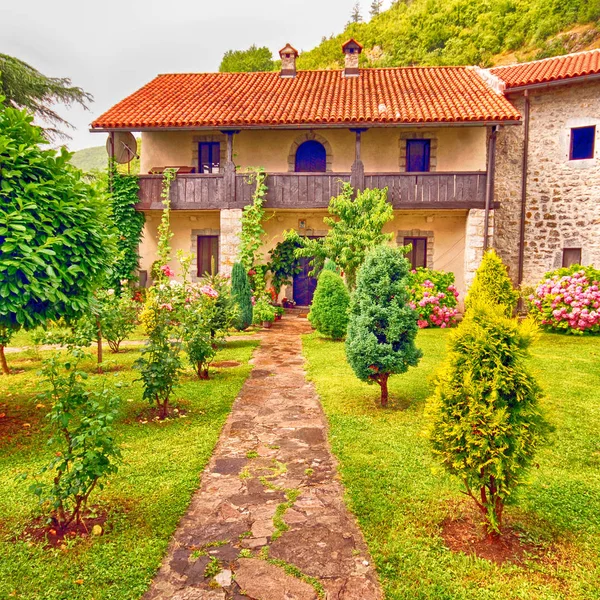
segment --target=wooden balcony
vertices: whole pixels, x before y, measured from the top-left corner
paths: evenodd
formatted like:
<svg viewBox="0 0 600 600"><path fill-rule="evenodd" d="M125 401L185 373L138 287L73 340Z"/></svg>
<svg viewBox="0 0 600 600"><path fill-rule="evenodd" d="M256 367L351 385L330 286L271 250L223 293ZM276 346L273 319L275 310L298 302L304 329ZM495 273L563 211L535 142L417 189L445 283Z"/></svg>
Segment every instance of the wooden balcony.
<svg viewBox="0 0 600 600"><path fill-rule="evenodd" d="M362 188L388 188L388 198L395 209L464 209L485 208L486 172L468 172L456 173L430 172L426 173L365 173ZM245 174L229 174L179 174L171 186L171 205L174 210L217 210L223 208L242 208L250 203L254 187ZM269 173L266 182L268 189L266 207L274 209L306 209L327 208L331 197L338 195L343 182L354 182L351 173L292 173ZM142 175L139 179L140 184L138 210L158 210L162 208L161 197L162 175Z"/></svg>

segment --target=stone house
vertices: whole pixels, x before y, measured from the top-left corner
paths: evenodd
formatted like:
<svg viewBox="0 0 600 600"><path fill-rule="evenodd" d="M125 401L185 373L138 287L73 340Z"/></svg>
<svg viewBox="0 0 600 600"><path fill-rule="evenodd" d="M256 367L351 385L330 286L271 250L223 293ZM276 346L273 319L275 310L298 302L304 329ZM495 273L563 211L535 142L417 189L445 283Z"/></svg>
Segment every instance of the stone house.
<svg viewBox="0 0 600 600"><path fill-rule="evenodd" d="M139 209L147 216L141 249L141 272L148 272L155 257L160 208L161 171L170 166L180 169L171 189L173 247L194 254L194 275L199 276L216 263L221 273L228 273L237 256L242 208L251 201L252 186L244 172L250 167L263 167L268 175L265 257L290 228L310 237L327 234L323 221L329 201L347 180L356 188L388 187L388 197L394 208L394 219L386 227L398 244L412 244L411 264L454 272L461 296L468 289L485 247L495 243L515 274L515 247L519 234L519 142L522 150L522 91L518 85L513 94L506 67L498 73L473 67L358 68L361 45L351 39L343 45L345 68L340 70L302 71L296 69L297 51L289 44L281 50L281 72L263 73L162 74L92 122L92 131L108 132L114 146L121 131L141 132L142 142ZM315 286L305 267L285 293L301 304L309 303ZM532 277L546 266L537 258L525 261ZM550 207L537 209L529 218L539 220L538 211L551 230ZM598 260L587 242L582 259ZM531 179L541 180L535 164L530 165ZM561 222L561 211L553 211L555 224ZM538 132L531 119L531 133Z"/></svg>
<svg viewBox="0 0 600 600"><path fill-rule="evenodd" d="M546 271L575 263L600 266L600 49L575 54L490 69L505 85L505 96L523 116L523 126L501 129L498 135L496 161L495 199L500 207L496 210L494 245L508 267L515 284L535 285Z"/></svg>

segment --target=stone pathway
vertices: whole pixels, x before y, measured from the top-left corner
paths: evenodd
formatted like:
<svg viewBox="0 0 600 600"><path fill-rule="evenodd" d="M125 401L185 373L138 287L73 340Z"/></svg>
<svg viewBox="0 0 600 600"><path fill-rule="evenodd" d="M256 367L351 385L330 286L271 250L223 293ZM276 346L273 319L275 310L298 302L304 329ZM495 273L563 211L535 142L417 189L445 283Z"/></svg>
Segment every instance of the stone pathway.
<svg viewBox="0 0 600 600"><path fill-rule="evenodd" d="M336 476L336 465L328 446L325 418L313 386L305 380L300 335L311 329L305 319L289 316L261 335L262 342L255 354L252 372L235 404L210 462L202 476L201 488L195 493L187 514L182 518L161 568L144 599L199 600L253 599L258 600L380 600L382 596L373 566L360 531L343 503L343 490Z"/></svg>

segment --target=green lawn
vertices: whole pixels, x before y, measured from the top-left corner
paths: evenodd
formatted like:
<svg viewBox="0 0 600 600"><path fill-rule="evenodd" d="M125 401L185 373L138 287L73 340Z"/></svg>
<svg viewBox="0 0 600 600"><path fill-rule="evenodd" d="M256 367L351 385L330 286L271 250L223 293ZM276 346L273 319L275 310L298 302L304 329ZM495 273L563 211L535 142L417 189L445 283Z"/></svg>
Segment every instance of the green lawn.
<svg viewBox="0 0 600 600"><path fill-rule="evenodd" d="M140 353L136 347L116 356L106 352L106 359L113 362L113 372L103 378L122 383L121 394L123 401L117 432L122 444L124 464L106 488L93 496L91 501L110 510L105 536L73 540L63 549L47 549L19 538L26 524L36 512L36 500L27 490L29 484L15 481L18 473L35 471L49 459L42 427L45 410L40 404L36 372L40 366L39 355L32 351L8 355L11 366L24 372L0 379L0 425L0 599L17 597L28 600L134 600L144 593L167 548L168 542L199 483L199 476L211 454L232 404L250 370L248 362L257 341L247 340L228 343L216 359L240 361L242 366L212 371L213 379L207 382L198 382L190 371L184 376L184 383L175 393L174 404L188 411L186 417L162 423L140 423L149 404L141 401L141 383L133 381L139 376L129 368ZM91 385L99 385L100 377L92 374ZM90 359L85 368L93 373L94 363Z"/></svg>
<svg viewBox="0 0 600 600"><path fill-rule="evenodd" d="M389 600L536 599L600 600L600 340L544 334L532 349L531 366L547 394L544 404L548 418L556 427L549 444L538 454L539 468L532 472L529 485L519 491L516 505L507 508L507 520L529 540L541 546L543 556L517 564L498 565L446 549L440 534L443 519L460 515L468 505L458 483L436 469L422 433L424 403L432 389L431 378L444 355L448 331L426 330L419 332L418 343L425 355L418 368L390 380L391 407L385 411L376 406L379 388L358 382L345 360L343 343L330 342L316 334L306 336L303 343L310 377L315 383L329 421L331 446L339 461L348 503L359 520Z"/></svg>

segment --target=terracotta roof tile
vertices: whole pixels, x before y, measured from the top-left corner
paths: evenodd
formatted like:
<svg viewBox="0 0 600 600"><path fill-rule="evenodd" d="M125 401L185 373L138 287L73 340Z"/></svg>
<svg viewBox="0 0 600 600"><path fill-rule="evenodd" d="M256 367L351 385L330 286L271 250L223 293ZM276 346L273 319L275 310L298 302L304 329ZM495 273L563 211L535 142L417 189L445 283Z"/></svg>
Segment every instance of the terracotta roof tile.
<svg viewBox="0 0 600 600"><path fill-rule="evenodd" d="M490 69L492 73L504 81L507 89L544 83L589 75L600 74L600 49L589 51L524 63L497 67Z"/></svg>
<svg viewBox="0 0 600 600"><path fill-rule="evenodd" d="M92 128L123 129L174 127L290 126L305 124L338 125L348 124L425 123L518 120L521 115L503 96L495 93L472 67L441 67L423 68L361 69L360 77L344 78L341 70L298 71L296 78L281 78L277 72L241 73L169 74L159 76L103 114L92 123Z"/></svg>

